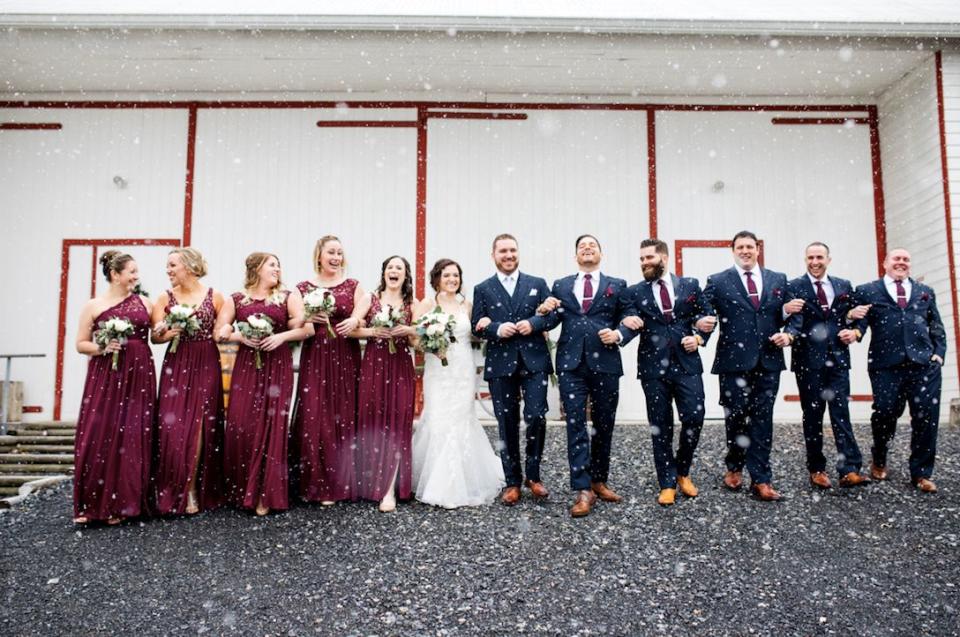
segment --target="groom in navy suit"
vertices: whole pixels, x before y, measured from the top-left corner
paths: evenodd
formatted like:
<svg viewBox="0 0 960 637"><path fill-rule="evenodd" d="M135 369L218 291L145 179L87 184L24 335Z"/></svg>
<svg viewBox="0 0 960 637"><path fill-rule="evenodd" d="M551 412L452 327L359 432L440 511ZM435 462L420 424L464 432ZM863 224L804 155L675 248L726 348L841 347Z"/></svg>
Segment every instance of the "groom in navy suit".
<svg viewBox="0 0 960 637"><path fill-rule="evenodd" d="M553 370L544 333L547 329L545 317L536 314L537 307L548 297L546 280L519 272L518 242L511 234L501 234L494 239L492 257L498 271L495 275L475 286L471 321L476 337L487 340L484 379L488 382L498 423L501 446L500 455L507 484L500 498L505 505L517 504L521 496L520 484L525 484L536 498L547 498L549 493L541 481L540 464L545 439L548 378ZM526 445L525 480L521 465L519 434L521 396L523 400L523 419L526 425Z"/></svg>
<svg viewBox="0 0 960 637"><path fill-rule="evenodd" d="M619 380L623 373L620 350L633 336L632 332L620 324L627 316L639 320L622 294L627 286L624 280L603 274L599 270L602 254L598 240L590 235L583 235L576 240L576 255L579 273L555 281L550 296L537 310L546 317L546 330L563 323L557 347L557 365L560 389L567 420L568 461L570 466L571 488L579 493L570 513L574 518L588 515L597 497L610 502L618 502L623 499L607 486L612 437L619 395ZM591 402L593 436L588 429L586 414L588 397Z"/></svg>
<svg viewBox="0 0 960 637"><path fill-rule="evenodd" d="M848 403L850 392L850 360L849 345L858 340L859 332L847 322L846 315L854 306L852 285L846 279L826 275L831 260L828 246L821 242L813 242L805 250L806 274L788 282L788 297L804 301L802 310L791 315L786 330L793 338L791 354L791 368L796 377L803 414L802 419L810 483L815 487L828 490L832 485L826 471L826 459L823 452L823 420L825 409L829 411L837 452L837 467L840 487L858 486L870 480L860 473L862 457L851 426Z"/></svg>
<svg viewBox="0 0 960 637"><path fill-rule="evenodd" d="M689 475L704 419L703 367L698 350L710 335L698 332L694 324L706 314L699 282L694 278L679 277L668 272L668 245L659 239L645 239L641 244L640 257L644 280L628 288L625 294L641 319L637 357L637 372L646 400L646 408L651 430L655 465L660 489L657 501L662 506L674 505L677 489L687 497L696 497L699 493ZM681 425L677 452L673 450L674 402L677 406Z"/></svg>
<svg viewBox="0 0 960 637"><path fill-rule="evenodd" d="M782 496L773 488L770 461L773 431L773 411L781 373L786 368L782 349L792 342L791 336L781 332L786 315L803 308L800 299L786 304L787 280L785 274L759 268L759 244L756 235L748 230L735 234L731 245L735 263L733 267L710 276L704 291L706 304L716 316L705 317L696 324L701 331L711 331L719 318L721 327L712 373L720 375L720 404L724 407L727 442L726 471L723 482L729 490L741 489L741 475L745 464L752 478L751 491L761 501L779 501Z"/></svg>
<svg viewBox="0 0 960 637"><path fill-rule="evenodd" d="M873 390L873 411L871 418L873 440L871 477L876 480L886 480L888 447L895 434L897 420L909 403L912 431L909 464L911 479L915 487L925 493L936 493L937 487L931 480L936 452L942 380L941 370L946 352L946 334L936 303L934 291L928 286L910 277L911 260L909 252L903 249L894 249L884 259L884 278L856 287L855 296L860 304L848 313L848 318L859 321L858 327L873 330L868 357L868 370Z"/></svg>

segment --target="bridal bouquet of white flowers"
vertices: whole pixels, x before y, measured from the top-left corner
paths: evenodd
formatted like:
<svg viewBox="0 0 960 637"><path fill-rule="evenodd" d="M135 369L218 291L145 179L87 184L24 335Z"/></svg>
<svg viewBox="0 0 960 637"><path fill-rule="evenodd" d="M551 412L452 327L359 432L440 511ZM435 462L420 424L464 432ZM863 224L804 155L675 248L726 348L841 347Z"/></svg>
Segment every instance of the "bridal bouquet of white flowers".
<svg viewBox="0 0 960 637"><path fill-rule="evenodd" d="M405 318L403 313L400 309L394 308L390 305L384 305L374 316L371 322L372 327L391 329L396 326L404 323ZM389 353L394 354L397 352L394 340L391 337L388 341Z"/></svg>
<svg viewBox="0 0 960 637"><path fill-rule="evenodd" d="M101 349L105 349L112 340L116 340L122 345L126 345L128 337L133 334L134 330L133 324L125 318L119 317L115 317L105 321L101 321L98 325L99 329L94 334L94 341ZM112 371L118 371L118 363L119 351L114 351L112 355Z"/></svg>
<svg viewBox="0 0 960 637"><path fill-rule="evenodd" d="M327 326L327 332L331 338L335 338L336 334L329 320L336 308L336 301L334 295L329 289L323 288L315 288L308 293L303 298L305 313L305 319L308 320L318 314L322 314L326 315L328 319Z"/></svg>
<svg viewBox="0 0 960 637"><path fill-rule="evenodd" d="M192 336L200 330L200 324L195 314L195 306L180 304L173 305L165 318L166 325L171 329L180 328L190 336ZM171 354L176 353L180 339L180 335L176 335L173 340L170 349Z"/></svg>
<svg viewBox="0 0 960 637"><path fill-rule="evenodd" d="M257 313L248 317L246 321L240 321L235 324L237 328L243 336L249 339L261 339L273 334L274 324L272 320L268 316L261 313ZM260 350L258 347L255 351L255 363L257 371L262 369L262 360Z"/></svg>
<svg viewBox="0 0 960 637"><path fill-rule="evenodd" d="M442 366L447 366L446 352L451 342L457 342L453 332L456 326L456 320L454 316L445 312L438 306L435 310L424 315L416 322L416 328L419 339L419 346L422 351L436 355L441 360Z"/></svg>

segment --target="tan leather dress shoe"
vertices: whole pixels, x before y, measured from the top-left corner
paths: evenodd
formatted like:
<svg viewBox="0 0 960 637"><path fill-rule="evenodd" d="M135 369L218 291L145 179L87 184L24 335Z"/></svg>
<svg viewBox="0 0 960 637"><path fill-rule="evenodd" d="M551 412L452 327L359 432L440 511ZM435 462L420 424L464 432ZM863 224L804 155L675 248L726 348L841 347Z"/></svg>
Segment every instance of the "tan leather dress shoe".
<svg viewBox="0 0 960 637"><path fill-rule="evenodd" d="M751 488L754 497L760 501L773 502L781 500L782 496L774 489L770 483L754 483Z"/></svg>
<svg viewBox="0 0 960 637"><path fill-rule="evenodd" d="M549 497L549 493L543 483L538 481L526 480L524 484L531 492L533 496L540 499L544 499Z"/></svg>
<svg viewBox="0 0 960 637"><path fill-rule="evenodd" d="M824 490L832 488L832 484L828 476L825 472L812 472L810 475L810 484L815 487Z"/></svg>
<svg viewBox="0 0 960 637"><path fill-rule="evenodd" d="M511 506L516 504L520 500L521 494L520 488L516 486L509 486L504 489L501 495L501 501L504 505Z"/></svg>
<svg viewBox="0 0 960 637"><path fill-rule="evenodd" d="M839 479L839 487L846 488L858 486L867 484L871 481L870 478L863 474L856 472L850 472Z"/></svg>
<svg viewBox="0 0 960 637"><path fill-rule="evenodd" d="M677 486L681 494L689 498L694 498L698 496L699 492L697 488L688 476L677 476Z"/></svg>
<svg viewBox="0 0 960 637"><path fill-rule="evenodd" d="M737 471L727 471L723 478L723 483L726 488L732 491L739 491L742 486L741 472Z"/></svg>
<svg viewBox="0 0 960 637"><path fill-rule="evenodd" d="M888 473L886 467L880 467L872 463L871 463L869 472L872 479L878 481L885 481L888 477Z"/></svg>
<svg viewBox="0 0 960 637"><path fill-rule="evenodd" d="M670 506L675 503L676 493L676 489L672 488L666 488L661 490L657 499L658 504L662 506Z"/></svg>
<svg viewBox="0 0 960 637"><path fill-rule="evenodd" d="M570 510L571 516L575 518L584 517L589 515L591 508L596 500L596 495L590 490L582 490L578 492L576 501Z"/></svg>
<svg viewBox="0 0 960 637"><path fill-rule="evenodd" d="M923 493L933 494L937 492L937 487L934 482L926 478L921 478L914 481L914 485L917 489Z"/></svg>
<svg viewBox="0 0 960 637"><path fill-rule="evenodd" d="M622 502L622 497L620 496L606 485L606 483L600 482L591 483L592 491L602 500L608 502Z"/></svg>

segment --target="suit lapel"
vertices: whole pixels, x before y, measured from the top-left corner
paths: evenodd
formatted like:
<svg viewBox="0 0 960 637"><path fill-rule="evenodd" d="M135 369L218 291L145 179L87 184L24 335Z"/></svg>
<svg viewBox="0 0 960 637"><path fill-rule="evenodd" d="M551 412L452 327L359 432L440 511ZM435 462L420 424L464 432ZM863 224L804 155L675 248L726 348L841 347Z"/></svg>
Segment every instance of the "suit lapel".
<svg viewBox="0 0 960 637"><path fill-rule="evenodd" d="M653 283L645 280L640 286L640 293L644 297L643 302L651 308L651 315L664 322L664 318L654 296Z"/></svg>
<svg viewBox="0 0 960 637"><path fill-rule="evenodd" d="M756 311L749 297L745 284L738 271L735 267L728 269L728 276L733 287L738 291L741 301L752 310Z"/></svg>
<svg viewBox="0 0 960 637"><path fill-rule="evenodd" d="M517 308L522 301L528 287L525 275L518 274L517 281L515 286L514 293L511 299L511 308Z"/></svg>
<svg viewBox="0 0 960 637"><path fill-rule="evenodd" d="M761 307L772 297L773 287L770 280L771 276L768 276L768 272L765 268L761 268L761 277L763 285L763 289L760 295L760 305Z"/></svg>
<svg viewBox="0 0 960 637"><path fill-rule="evenodd" d="M911 287L911 294L907 303L907 307L913 305L919 293L919 284L914 280L910 277Z"/></svg>
<svg viewBox="0 0 960 637"><path fill-rule="evenodd" d="M494 294L503 306L509 309L511 306L511 300L499 278L499 274L495 274L491 279L491 288ZM517 284L519 286L519 280Z"/></svg>
<svg viewBox="0 0 960 637"><path fill-rule="evenodd" d="M591 314L595 309L600 301L604 298L603 296L608 284L607 278L601 273L598 279L597 287L594 291L594 295L590 307L585 314Z"/></svg>
<svg viewBox="0 0 960 637"><path fill-rule="evenodd" d="M561 300L567 306L579 314L583 314L581 305L578 301L574 291L575 283L576 285L577 275L573 275L566 283L565 281L561 292L566 298Z"/></svg>

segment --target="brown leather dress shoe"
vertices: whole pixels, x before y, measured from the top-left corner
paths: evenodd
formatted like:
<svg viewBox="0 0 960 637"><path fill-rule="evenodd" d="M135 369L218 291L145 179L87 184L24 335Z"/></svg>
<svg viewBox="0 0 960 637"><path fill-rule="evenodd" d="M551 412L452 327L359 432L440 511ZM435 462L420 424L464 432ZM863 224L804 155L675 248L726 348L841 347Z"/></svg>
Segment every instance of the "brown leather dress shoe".
<svg viewBox="0 0 960 637"><path fill-rule="evenodd" d="M810 484L815 487L824 490L832 488L832 484L829 478L825 472L812 472L810 475Z"/></svg>
<svg viewBox="0 0 960 637"><path fill-rule="evenodd" d="M674 504L676 495L676 489L672 488L665 488L661 490L657 499L658 504L662 506L670 506Z"/></svg>
<svg viewBox="0 0 960 637"><path fill-rule="evenodd" d="M677 476L677 486L679 490L685 497L694 498L698 496L699 492L697 488L689 477L690 476Z"/></svg>
<svg viewBox="0 0 960 637"><path fill-rule="evenodd" d="M856 472L850 472L839 479L839 487L846 488L864 485L870 482L870 478L863 474Z"/></svg>
<svg viewBox="0 0 960 637"><path fill-rule="evenodd" d="M521 494L520 488L517 486L508 486L503 491L501 495L501 501L504 505L511 506L516 504L520 500Z"/></svg>
<svg viewBox="0 0 960 637"><path fill-rule="evenodd" d="M723 483L726 488L732 491L739 491L742 486L741 472L737 471L727 471L723 478Z"/></svg>
<svg viewBox="0 0 960 637"><path fill-rule="evenodd" d="M538 481L526 480L524 484L530 490L532 495L536 498L543 499L548 498L549 493L543 483Z"/></svg>
<svg viewBox="0 0 960 637"><path fill-rule="evenodd" d="M919 478L913 482L914 486L920 491L924 493L932 494L937 492L937 488L934 482L926 478Z"/></svg>
<svg viewBox="0 0 960 637"><path fill-rule="evenodd" d="M584 517L589 515L591 508L596 500L596 495L590 490L582 490L578 492L576 501L570 510L571 516L575 518Z"/></svg>
<svg viewBox="0 0 960 637"><path fill-rule="evenodd" d="M885 481L888 477L888 473L886 467L880 467L872 463L871 463L869 472L872 479L878 481Z"/></svg>
<svg viewBox="0 0 960 637"><path fill-rule="evenodd" d="M751 488L754 497L760 501L773 502L781 500L782 496L774 489L770 483L754 483Z"/></svg>
<svg viewBox="0 0 960 637"><path fill-rule="evenodd" d="M592 491L602 500L608 502L622 502L622 497L620 496L606 485L606 483L600 482L591 483Z"/></svg>

